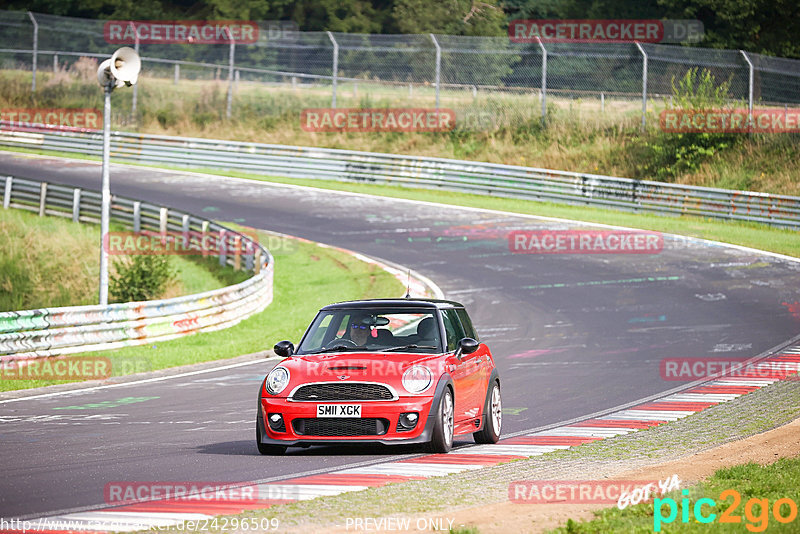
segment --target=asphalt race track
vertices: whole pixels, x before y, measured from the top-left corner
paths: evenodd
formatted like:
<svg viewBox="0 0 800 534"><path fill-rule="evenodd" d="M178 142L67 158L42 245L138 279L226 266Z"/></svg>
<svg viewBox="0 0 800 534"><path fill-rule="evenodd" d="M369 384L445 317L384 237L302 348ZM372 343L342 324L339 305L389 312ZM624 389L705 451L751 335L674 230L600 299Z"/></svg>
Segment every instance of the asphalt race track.
<svg viewBox="0 0 800 534"><path fill-rule="evenodd" d="M510 252L507 234L513 230L567 229L578 226L518 216L241 180L123 166L111 166L112 193L168 205L189 212L336 245L408 266L436 281L448 297L465 303L483 340L490 345L501 374L505 410L504 435L576 418L670 390L682 383L662 379L658 366L664 358L730 357L747 359L791 339L800 329L800 275L800 264L764 254L667 238L658 254L519 254ZM31 517L57 511L103 505L103 486L114 481L251 481L280 478L364 462L382 461L395 454L414 454L414 450L388 448L291 450L283 459L262 458L255 449L253 430L257 389L270 364L262 362L161 381L0 404L0 442L1 446L0 517ZM99 164L0 153L0 173L96 189L100 188ZM277 340L267 339L252 351L268 348Z"/></svg>

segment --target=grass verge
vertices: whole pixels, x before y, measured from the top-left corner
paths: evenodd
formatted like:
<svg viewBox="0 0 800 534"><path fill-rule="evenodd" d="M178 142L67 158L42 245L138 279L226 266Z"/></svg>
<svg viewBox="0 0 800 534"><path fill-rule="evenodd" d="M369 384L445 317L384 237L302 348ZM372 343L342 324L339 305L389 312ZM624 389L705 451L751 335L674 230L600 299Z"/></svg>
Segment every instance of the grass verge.
<svg viewBox="0 0 800 534"><path fill-rule="evenodd" d="M17 209L0 210L0 311L13 311L46 307L74 306L96 304L98 297L100 227L93 225L76 223L60 217L40 217L33 213ZM175 279L162 296L166 298L207 291L244 280L247 276L228 267L223 269L215 262L176 256L169 259L176 273ZM114 259L112 256L110 269L113 276Z"/></svg>
<svg viewBox="0 0 800 534"><path fill-rule="evenodd" d="M295 247L286 247L273 251L275 259L274 294L273 302L263 311L230 328L218 331L197 334L169 341L84 354L110 358L114 376L234 357L271 348L276 341L286 339L297 340L321 306L337 301L362 298L400 296L404 288L397 279L377 266L360 261L343 252L309 243L297 242ZM23 380L0 380L0 391L38 387L61 383L65 381ZM258 231L259 239L267 240L268 234Z"/></svg>
<svg viewBox="0 0 800 534"><path fill-rule="evenodd" d="M577 522L570 519L565 526L550 531L551 534L593 534L609 532L643 533L648 532L691 533L702 532L724 533L731 532L764 532L794 533L799 530L796 518L800 483L800 458L783 458L771 464L761 465L754 463L742 464L718 470L701 484L688 488L688 494L673 492L652 502L635 505L622 510L615 507L596 512L594 520ZM688 499L686 505L688 516L682 516L682 499ZM701 499L711 499L702 503L699 511L695 511L695 505ZM727 516L733 522L722 523L723 516Z"/></svg>

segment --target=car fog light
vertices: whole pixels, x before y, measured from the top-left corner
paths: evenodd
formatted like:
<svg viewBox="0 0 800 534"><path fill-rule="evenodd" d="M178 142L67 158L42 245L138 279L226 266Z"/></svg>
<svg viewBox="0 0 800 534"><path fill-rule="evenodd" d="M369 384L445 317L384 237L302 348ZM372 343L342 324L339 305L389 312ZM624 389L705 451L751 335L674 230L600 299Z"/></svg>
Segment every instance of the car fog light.
<svg viewBox="0 0 800 534"><path fill-rule="evenodd" d="M272 431L279 432L284 432L286 431L284 422L281 414L275 413L271 413L268 417L269 426Z"/></svg>
<svg viewBox="0 0 800 534"><path fill-rule="evenodd" d="M414 429L418 421L418 413L414 412L404 413L400 414L398 421L397 431L399 432L408 431Z"/></svg>

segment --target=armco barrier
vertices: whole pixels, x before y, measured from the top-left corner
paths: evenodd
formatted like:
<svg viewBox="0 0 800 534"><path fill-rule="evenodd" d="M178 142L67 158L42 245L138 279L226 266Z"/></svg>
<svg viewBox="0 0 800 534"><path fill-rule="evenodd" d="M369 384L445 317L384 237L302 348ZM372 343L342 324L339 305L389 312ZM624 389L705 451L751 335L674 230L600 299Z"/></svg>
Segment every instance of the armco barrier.
<svg viewBox="0 0 800 534"><path fill-rule="evenodd" d="M111 136L112 158L119 161L199 168L233 169L260 174L286 177L366 182L458 191L471 193L667 215L689 215L756 222L784 228L800 228L800 197L692 186L509 165L331 149L288 146L114 132ZM101 156L102 133L94 131L60 131L46 127L18 127L0 120L0 145Z"/></svg>
<svg viewBox="0 0 800 534"><path fill-rule="evenodd" d="M32 358L108 349L167 340L198 332L226 328L262 310L271 303L273 295L273 260L268 250L244 235L207 220L164 207L113 195L110 218L137 231L181 233L185 235L202 235L202 242L212 244L212 249L218 251L220 263L252 271L254 275L241 283L204 293L162 300L116 304L52 308L0 313L0 361ZM47 215L68 217L77 222L100 222L100 192L12 177L0 180L4 208L19 208Z"/></svg>

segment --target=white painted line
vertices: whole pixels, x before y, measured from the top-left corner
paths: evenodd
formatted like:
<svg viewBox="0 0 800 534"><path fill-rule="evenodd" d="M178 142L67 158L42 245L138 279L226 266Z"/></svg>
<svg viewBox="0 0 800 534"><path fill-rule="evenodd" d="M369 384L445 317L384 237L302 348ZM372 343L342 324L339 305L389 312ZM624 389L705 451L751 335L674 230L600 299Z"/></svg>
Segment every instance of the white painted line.
<svg viewBox="0 0 800 534"><path fill-rule="evenodd" d="M322 496L329 496L354 491L359 491L369 488L366 486L346 485L282 484L269 484L258 484L258 494L260 500L307 500Z"/></svg>
<svg viewBox="0 0 800 534"><path fill-rule="evenodd" d="M660 399L664 402L726 402L742 395L739 394L718 394L687 393L683 394L676 394Z"/></svg>
<svg viewBox="0 0 800 534"><path fill-rule="evenodd" d="M335 474L342 475L346 474L359 475L371 474L390 475L416 476L431 477L441 476L464 471L479 469L484 465L466 464L440 464L397 462L398 463L377 464L372 466L368 466L344 470L335 472Z"/></svg>
<svg viewBox="0 0 800 534"><path fill-rule="evenodd" d="M691 415L697 412L689 411L668 411L646 410L625 410L606 416L600 419L618 419L631 420L654 421L664 420L665 421L673 421Z"/></svg>
<svg viewBox="0 0 800 534"><path fill-rule="evenodd" d="M573 447L569 445L515 445L495 444L493 445L481 445L464 449L464 453L491 455L512 455L535 456L559 450L565 450Z"/></svg>
<svg viewBox="0 0 800 534"><path fill-rule="evenodd" d="M780 380L776 378L774 379L762 379L738 380L723 379L713 382L714 385L733 386L753 386L762 387L767 386L771 384Z"/></svg>
<svg viewBox="0 0 800 534"><path fill-rule="evenodd" d="M72 395L101 390L163 381L171 379L203 374L257 364L262 364L266 362L281 360L283 358L275 357L274 358L260 359L244 362L177 374L134 381L83 388L43 394L3 400L0 400L0 404L36 399L47 398L66 395Z"/></svg>
<svg viewBox="0 0 800 534"><path fill-rule="evenodd" d="M632 433L638 429L624 428L592 427L560 427L557 428L529 435L532 436L573 437L613 437L618 435Z"/></svg>

